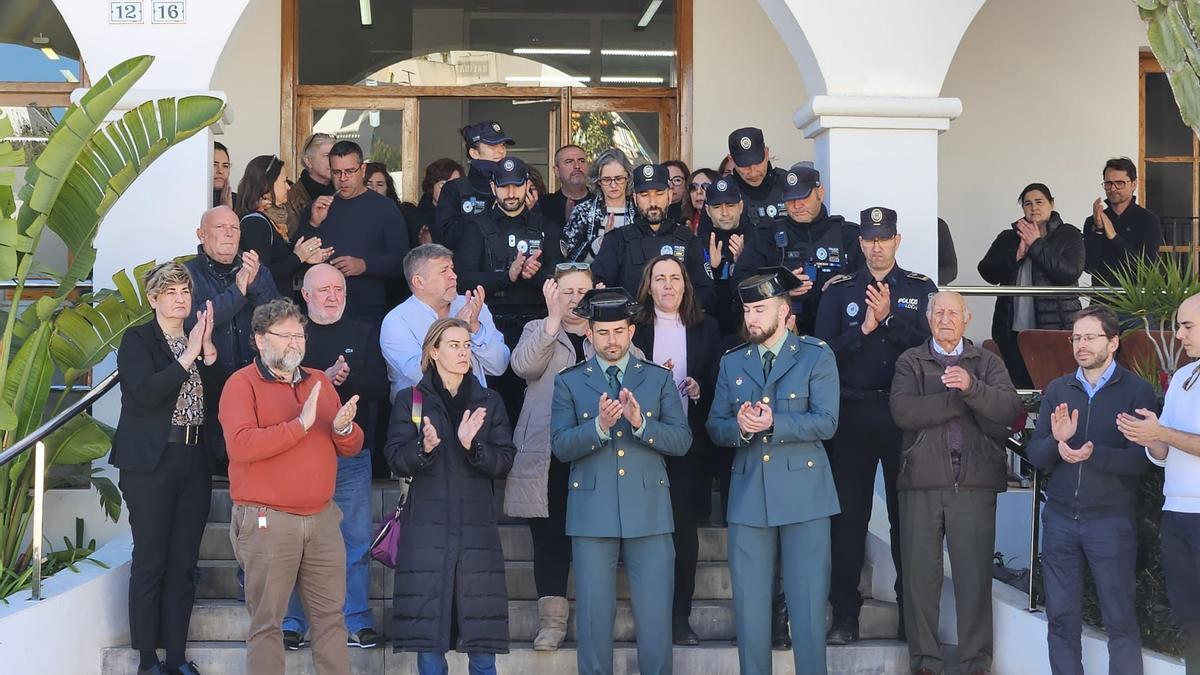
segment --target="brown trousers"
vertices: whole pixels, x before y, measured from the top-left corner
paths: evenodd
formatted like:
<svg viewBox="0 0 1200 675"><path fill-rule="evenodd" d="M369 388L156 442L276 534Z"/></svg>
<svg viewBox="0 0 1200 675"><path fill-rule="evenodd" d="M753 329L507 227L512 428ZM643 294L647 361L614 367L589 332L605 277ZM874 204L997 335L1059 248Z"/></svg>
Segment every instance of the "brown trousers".
<svg viewBox="0 0 1200 675"><path fill-rule="evenodd" d="M285 659L281 627L292 589L298 589L311 625L313 661L318 675L351 675L343 610L345 595L345 551L339 527L342 516L340 509L331 501L322 511L310 516L302 516L265 508L266 527L260 527L260 507L234 504L232 511L230 533L236 558L245 573L245 600L251 619L247 640L247 672L256 675L285 675Z"/></svg>

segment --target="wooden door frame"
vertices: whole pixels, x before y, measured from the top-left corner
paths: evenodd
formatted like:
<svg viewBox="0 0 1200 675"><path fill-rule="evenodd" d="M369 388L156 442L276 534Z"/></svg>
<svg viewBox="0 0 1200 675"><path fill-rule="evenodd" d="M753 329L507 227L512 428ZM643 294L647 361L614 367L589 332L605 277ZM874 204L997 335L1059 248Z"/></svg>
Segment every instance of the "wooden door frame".
<svg viewBox="0 0 1200 675"><path fill-rule="evenodd" d="M357 97L351 102L355 109L400 111L402 115L402 164L401 169L403 176L400 192L405 198L415 202L411 197L420 193L420 172L418 152L419 106L416 97L382 95L374 97ZM313 109L334 109L347 107L347 98L339 96L307 96L297 101L295 135L293 140L297 149L302 146L314 124Z"/></svg>
<svg viewBox="0 0 1200 675"><path fill-rule="evenodd" d="M659 98L668 101L667 123L660 126L670 130L669 142L660 144L660 151L681 159L690 166L693 119L693 0L675 0L676 68L676 87L587 87L567 88L545 87L423 87L336 85L299 85L298 80L299 0L282 0L280 156L292 167L294 175L298 175L299 163L296 153L303 141L300 130L305 128L296 118L300 97L338 96L347 104L349 99L369 99L401 97L559 98L561 102L558 138L565 144L569 135L569 117L574 99Z"/></svg>

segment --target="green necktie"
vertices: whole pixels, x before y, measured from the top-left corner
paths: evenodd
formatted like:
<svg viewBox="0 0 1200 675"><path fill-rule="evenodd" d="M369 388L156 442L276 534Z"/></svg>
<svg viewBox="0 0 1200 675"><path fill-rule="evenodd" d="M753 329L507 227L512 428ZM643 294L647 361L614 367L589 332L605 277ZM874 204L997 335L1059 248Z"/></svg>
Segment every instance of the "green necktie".
<svg viewBox="0 0 1200 675"><path fill-rule="evenodd" d="M768 378L772 368L775 358L775 354L771 351L767 350L762 357L762 361L764 380Z"/></svg>
<svg viewBox="0 0 1200 675"><path fill-rule="evenodd" d="M619 397L620 389L620 382L618 376L620 371L619 367L615 365L611 365L606 370L608 379L610 399L611 398L615 399Z"/></svg>

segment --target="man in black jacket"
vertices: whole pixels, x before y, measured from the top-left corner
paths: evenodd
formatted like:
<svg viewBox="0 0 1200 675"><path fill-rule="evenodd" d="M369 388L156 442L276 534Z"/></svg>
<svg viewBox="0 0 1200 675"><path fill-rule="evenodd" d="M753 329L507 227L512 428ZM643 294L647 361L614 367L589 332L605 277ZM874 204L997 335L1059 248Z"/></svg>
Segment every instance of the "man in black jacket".
<svg viewBox="0 0 1200 675"><path fill-rule="evenodd" d="M1104 201L1097 197L1093 205L1093 214L1084 222L1084 236L1086 255L1085 270L1092 275L1094 286L1113 283L1113 271L1118 269L1132 257L1138 256L1154 262L1163 243L1163 236L1159 217L1138 205L1134 194L1138 186L1136 166L1128 157L1108 159L1103 172Z"/></svg>
<svg viewBox="0 0 1200 675"><path fill-rule="evenodd" d="M491 175L498 163L507 157L507 146L514 145L515 141L505 134L499 123L491 120L486 120L464 127L461 131L469 160L469 167L467 175L448 182L444 185L436 208L434 222L430 230L433 242L441 244L453 250L457 247L459 234L458 229L463 219L483 213L493 205L495 198L490 188Z"/></svg>
<svg viewBox="0 0 1200 675"><path fill-rule="evenodd" d="M1050 666L1054 674L1082 673L1081 646L1083 581L1087 567L1095 581L1108 640L1109 672L1136 675L1142 673L1141 647L1135 609L1135 569L1137 545L1134 511L1139 477L1149 465L1143 446L1127 440L1116 426L1117 415L1143 409L1158 410L1151 384L1114 362L1120 335L1118 317L1108 308L1093 305L1076 313L1071 340L1078 371L1056 379L1045 389L1036 428L1028 447L1029 458L1040 470L1052 472L1046 486L1047 501L1043 513L1043 555Z"/></svg>
<svg viewBox="0 0 1200 675"><path fill-rule="evenodd" d="M344 317L347 299L347 283L342 273L328 263L312 266L305 275L301 293L306 303L309 322L307 327L303 366L322 370L334 385L341 400L346 401L356 394L359 398L355 421L364 431L366 444L374 440L373 428L378 404L386 399L388 392L386 369L380 350L377 330L367 323ZM371 489L372 461L369 446L356 455L348 457L338 456L333 500L343 513L340 528L346 551L346 597L344 613L349 645L365 649L375 647L379 641L369 604L369 552L372 536ZM287 650L299 650L308 627L299 593L293 591L282 626L284 645Z"/></svg>
<svg viewBox="0 0 1200 675"><path fill-rule="evenodd" d="M554 224L560 232L568 220L575 205L592 196L588 188L589 163L585 152L579 145L569 144L559 148L555 153L553 169L558 179L559 189L553 193L542 195L538 207L547 221Z"/></svg>

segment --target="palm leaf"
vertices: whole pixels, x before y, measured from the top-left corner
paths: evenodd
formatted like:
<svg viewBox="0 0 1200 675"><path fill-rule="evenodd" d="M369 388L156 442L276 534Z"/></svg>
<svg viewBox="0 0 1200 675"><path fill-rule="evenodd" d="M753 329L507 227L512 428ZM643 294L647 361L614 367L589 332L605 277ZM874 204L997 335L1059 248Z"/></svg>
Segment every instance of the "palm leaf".
<svg viewBox="0 0 1200 675"><path fill-rule="evenodd" d="M50 337L51 324L45 321L22 346L10 363L4 384L4 398L11 406L18 419L18 423L8 437L14 439L23 438L40 424L43 412L50 393L50 385L54 369L46 345Z"/></svg>
<svg viewBox="0 0 1200 675"><path fill-rule="evenodd" d="M45 439L47 466L82 464L100 459L106 455L111 447L113 429L100 423L89 415L82 413L73 417Z"/></svg>
<svg viewBox="0 0 1200 675"><path fill-rule="evenodd" d="M64 308L55 316L53 333L50 342L50 353L56 366L63 372L65 382L69 385L99 363L116 349L125 330L146 321L153 313L145 298L145 289L140 277L152 262L136 268L137 283L131 282L124 270L112 276L120 291L105 290L86 296L78 303Z"/></svg>

